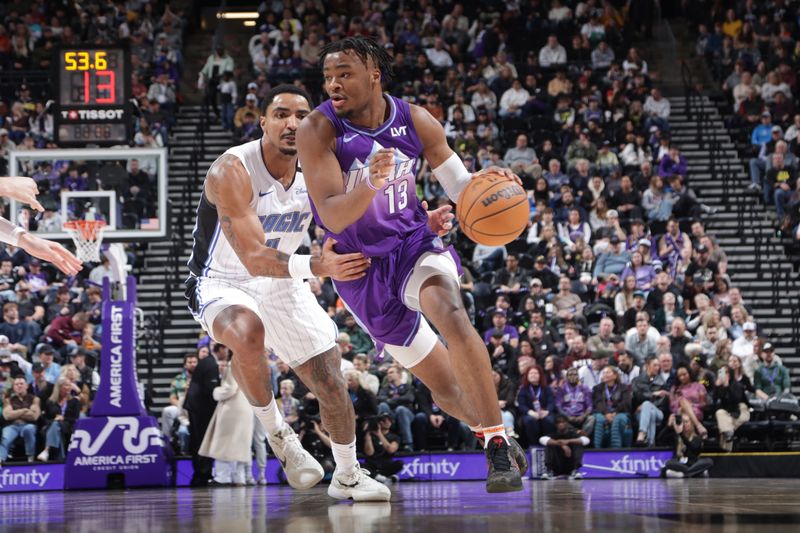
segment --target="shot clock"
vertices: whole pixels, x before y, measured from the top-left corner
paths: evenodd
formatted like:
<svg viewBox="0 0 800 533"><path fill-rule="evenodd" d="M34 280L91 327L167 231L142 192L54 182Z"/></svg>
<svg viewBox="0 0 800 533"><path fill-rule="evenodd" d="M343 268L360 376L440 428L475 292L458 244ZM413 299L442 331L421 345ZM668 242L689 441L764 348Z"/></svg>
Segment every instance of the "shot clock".
<svg viewBox="0 0 800 533"><path fill-rule="evenodd" d="M77 147L89 144L108 146L127 143L132 136L133 124L132 110L129 102L131 94L130 65L129 51L123 47L81 47L57 49L54 64L56 69L57 97L54 117L56 140L60 145Z"/></svg>

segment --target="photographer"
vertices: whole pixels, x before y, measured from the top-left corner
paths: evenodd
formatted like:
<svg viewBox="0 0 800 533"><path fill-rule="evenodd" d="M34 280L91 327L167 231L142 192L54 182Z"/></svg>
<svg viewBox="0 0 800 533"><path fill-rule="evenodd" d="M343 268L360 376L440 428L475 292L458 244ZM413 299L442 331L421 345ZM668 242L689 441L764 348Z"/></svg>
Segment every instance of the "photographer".
<svg viewBox="0 0 800 533"><path fill-rule="evenodd" d="M745 390L743 385L731 377L731 370L727 367L721 367L717 374L715 394L714 395L716 408L715 415L720 436L719 445L724 451L732 451L733 445L733 435L738 428L750 419L750 414Z"/></svg>
<svg viewBox="0 0 800 533"><path fill-rule="evenodd" d="M313 416L305 417L302 441L303 447L321 464L328 480L333 473L335 468L335 464L332 453L330 435L324 427L318 414Z"/></svg>
<svg viewBox="0 0 800 533"><path fill-rule="evenodd" d="M387 412L371 419L364 424L365 437L364 442L365 466L378 482L385 482L390 478L396 481L396 474L402 470L403 465L401 461L392 459L400 447L400 437L390 431L393 423L393 415Z"/></svg>
<svg viewBox="0 0 800 533"><path fill-rule="evenodd" d="M699 457L703 446L703 440L695 431L694 424L684 418L681 414L669 416L668 426L676 433L676 443L675 456L666 462L663 473L666 477L683 478L697 477L703 474L713 466L713 460Z"/></svg>

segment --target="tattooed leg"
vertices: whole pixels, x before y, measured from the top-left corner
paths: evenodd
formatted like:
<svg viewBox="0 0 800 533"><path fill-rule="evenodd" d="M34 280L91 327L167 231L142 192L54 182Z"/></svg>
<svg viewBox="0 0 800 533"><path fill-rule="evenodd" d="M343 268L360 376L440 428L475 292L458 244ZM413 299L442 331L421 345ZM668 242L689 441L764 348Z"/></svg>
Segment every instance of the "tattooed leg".
<svg viewBox="0 0 800 533"><path fill-rule="evenodd" d="M330 434L332 441L338 444L349 444L355 439L355 417L353 405L340 369L341 357L338 347L334 346L332 349L314 357L310 360L293 369L302 381L319 400L321 421Z"/></svg>
<svg viewBox="0 0 800 533"><path fill-rule="evenodd" d="M235 305L227 308L218 315L214 321L213 327L215 339L229 347L235 355L232 361L232 370L235 378L240 388L251 405L264 406L272 402L273 394L271 388L271 374L267 359L264 352L264 328L261 319L247 307Z"/></svg>

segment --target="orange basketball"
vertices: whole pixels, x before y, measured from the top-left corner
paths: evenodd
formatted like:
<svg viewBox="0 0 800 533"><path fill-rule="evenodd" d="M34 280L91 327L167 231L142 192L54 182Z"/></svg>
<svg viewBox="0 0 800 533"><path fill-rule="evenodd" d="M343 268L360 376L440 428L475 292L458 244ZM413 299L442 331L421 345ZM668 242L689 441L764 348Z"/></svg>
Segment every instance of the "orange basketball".
<svg viewBox="0 0 800 533"><path fill-rule="evenodd" d="M460 227L467 237L477 243L492 246L504 245L516 239L526 229L529 218L529 205L526 191L513 180L498 172L490 172L471 180L460 196L456 211Z"/></svg>

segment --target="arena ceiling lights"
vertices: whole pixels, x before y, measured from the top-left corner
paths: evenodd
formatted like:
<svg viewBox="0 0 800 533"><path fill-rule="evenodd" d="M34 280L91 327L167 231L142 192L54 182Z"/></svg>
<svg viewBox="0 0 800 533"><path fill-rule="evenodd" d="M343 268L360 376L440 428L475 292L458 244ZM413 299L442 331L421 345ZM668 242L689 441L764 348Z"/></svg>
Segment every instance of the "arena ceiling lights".
<svg viewBox="0 0 800 533"><path fill-rule="evenodd" d="M217 19L240 20L257 20L259 15L258 12L246 11L241 12L221 12L217 13Z"/></svg>

